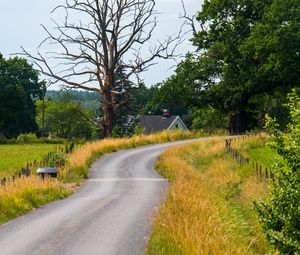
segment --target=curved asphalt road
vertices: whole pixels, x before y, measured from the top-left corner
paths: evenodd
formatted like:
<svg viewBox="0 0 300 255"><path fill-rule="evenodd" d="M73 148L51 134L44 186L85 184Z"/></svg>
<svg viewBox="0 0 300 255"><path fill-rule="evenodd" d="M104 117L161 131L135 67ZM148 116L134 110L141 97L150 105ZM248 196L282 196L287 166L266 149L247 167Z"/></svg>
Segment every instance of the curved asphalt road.
<svg viewBox="0 0 300 255"><path fill-rule="evenodd" d="M55 202L33 212L0 226L0 255L87 255L91 254L108 255L127 255L144 254L148 237L151 229L151 217L163 199L167 181L161 178L154 170L154 162L161 152L167 147L181 142L149 146L110 154L103 157L92 166L89 180L72 196L64 200Z"/></svg>

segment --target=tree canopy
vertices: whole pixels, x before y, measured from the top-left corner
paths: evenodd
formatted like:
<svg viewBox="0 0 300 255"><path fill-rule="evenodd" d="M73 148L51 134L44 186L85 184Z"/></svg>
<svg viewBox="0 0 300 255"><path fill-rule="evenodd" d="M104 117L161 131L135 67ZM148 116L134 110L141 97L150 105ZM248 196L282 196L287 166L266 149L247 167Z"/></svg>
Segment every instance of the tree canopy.
<svg viewBox="0 0 300 255"><path fill-rule="evenodd" d="M36 131L37 127L35 119L36 113L33 99L38 97L40 93L41 84L38 79L38 72L34 70L32 66L24 59L18 57L7 59L0 55L0 133L3 133L7 137L14 137L21 133Z"/></svg>
<svg viewBox="0 0 300 255"><path fill-rule="evenodd" d="M289 0L235 0L231 1L213 0L205 0L202 9L197 16L197 20L200 29L196 30L194 25L194 35L192 40L196 48L196 52L188 54L183 62L179 64L174 75L164 82L160 87L160 97L169 102L179 102L187 108L199 107L206 108L211 106L229 117L229 125L232 133L239 133L258 126L264 113L258 113L257 110L274 111L267 106L263 110L263 105L271 105L272 100L278 101L275 107L281 102L276 99L281 92L284 96L293 87L299 84L300 63L299 54L300 41L299 16L299 1Z"/></svg>
<svg viewBox="0 0 300 255"><path fill-rule="evenodd" d="M94 122L94 118L93 113L89 110L85 108L79 103L74 102L68 94L63 94L58 101L45 100L45 106L43 106L43 101L37 101L36 103L38 115L37 120L40 128L42 127L43 115L43 107L45 107L45 117L44 118L45 134L61 138L70 139L76 138L91 139L95 134L97 130L96 125Z"/></svg>

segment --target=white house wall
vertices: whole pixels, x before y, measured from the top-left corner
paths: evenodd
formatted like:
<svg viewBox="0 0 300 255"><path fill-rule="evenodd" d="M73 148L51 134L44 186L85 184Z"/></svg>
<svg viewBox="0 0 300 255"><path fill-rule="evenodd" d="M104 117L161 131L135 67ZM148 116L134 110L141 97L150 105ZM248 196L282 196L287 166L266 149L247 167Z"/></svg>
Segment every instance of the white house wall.
<svg viewBox="0 0 300 255"><path fill-rule="evenodd" d="M180 129L184 131L188 130L187 129L187 128L183 122L178 116L173 123L172 123L168 129L169 130Z"/></svg>

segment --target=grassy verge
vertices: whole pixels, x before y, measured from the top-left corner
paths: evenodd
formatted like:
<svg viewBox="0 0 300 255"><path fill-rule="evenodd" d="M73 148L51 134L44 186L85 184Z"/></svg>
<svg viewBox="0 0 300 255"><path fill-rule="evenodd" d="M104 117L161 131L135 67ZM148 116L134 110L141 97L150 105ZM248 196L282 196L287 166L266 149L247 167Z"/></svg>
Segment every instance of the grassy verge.
<svg viewBox="0 0 300 255"><path fill-rule="evenodd" d="M26 166L27 162L29 163L35 160L40 160L48 153L56 150L57 145L51 144L35 144L27 145L0 145L0 179L4 177L11 176L21 169L21 168Z"/></svg>
<svg viewBox="0 0 300 255"><path fill-rule="evenodd" d="M62 172L61 179L65 182L80 183L84 179L88 177L88 172L89 168L94 161L103 155L111 152L143 146L152 144L156 144L181 140L189 139L206 136L207 134L200 132L184 132L177 130L174 131L167 131L155 134L148 135L144 135L136 136L129 138L106 139L88 143L76 149L68 158L68 163L65 168Z"/></svg>
<svg viewBox="0 0 300 255"><path fill-rule="evenodd" d="M191 255L196 254L267 254L270 250L258 221L256 213L253 209L253 200L264 200L268 193L268 185L264 183L259 183L257 179L251 175L251 170L249 166L240 167L229 155L224 152L224 140L220 139L208 142L198 142L169 149L160 157L157 163L157 168L160 174L168 178L171 184L167 200L158 213L148 247L147 254L156 255L162 254L167 255L187 254Z"/></svg>
<svg viewBox="0 0 300 255"><path fill-rule="evenodd" d="M1 224L30 211L35 208L37 208L55 200L62 199L73 193L71 190L65 188L62 184L55 180L50 180L50 179L43 181L36 177L31 177L25 178L18 179L14 182L8 182L4 189L2 186L0 189L0 224Z"/></svg>

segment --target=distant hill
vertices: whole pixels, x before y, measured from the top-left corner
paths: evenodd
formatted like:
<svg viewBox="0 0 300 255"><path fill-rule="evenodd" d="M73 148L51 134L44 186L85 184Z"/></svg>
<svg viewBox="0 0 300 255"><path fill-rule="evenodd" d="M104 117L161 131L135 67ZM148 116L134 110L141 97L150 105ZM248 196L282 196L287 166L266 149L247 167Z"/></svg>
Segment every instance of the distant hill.
<svg viewBox="0 0 300 255"><path fill-rule="evenodd" d="M52 90L48 90L46 94L46 99L51 99L49 100L57 101L64 97L70 97L73 101L78 102L79 102L85 107L92 110L93 111L98 111L100 107L99 103L101 100L101 98L98 93L85 91L73 90L66 91L64 90L60 91Z"/></svg>

